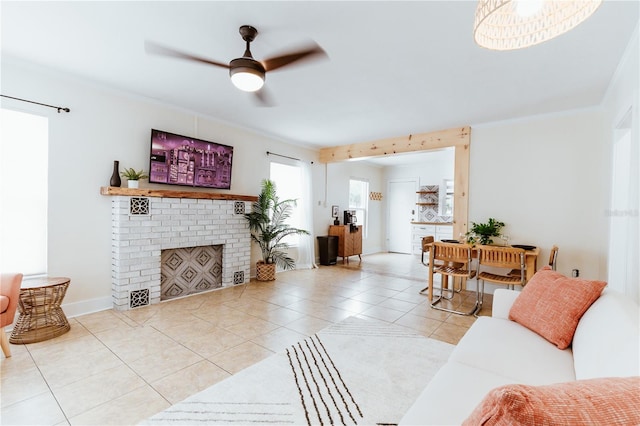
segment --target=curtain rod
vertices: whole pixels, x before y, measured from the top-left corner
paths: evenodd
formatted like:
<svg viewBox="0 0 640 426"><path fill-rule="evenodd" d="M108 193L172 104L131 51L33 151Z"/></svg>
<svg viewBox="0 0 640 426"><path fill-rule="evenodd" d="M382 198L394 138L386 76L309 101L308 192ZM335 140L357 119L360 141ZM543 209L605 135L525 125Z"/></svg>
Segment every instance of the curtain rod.
<svg viewBox="0 0 640 426"><path fill-rule="evenodd" d="M266 154L269 155L279 156L280 157L289 159L297 161L302 161L301 159L288 156L274 153L272 152L266 151ZM309 163L313 164L313 160Z"/></svg>
<svg viewBox="0 0 640 426"><path fill-rule="evenodd" d="M62 111L69 113L70 109L69 108L56 106L51 105L33 101L5 95L0 94L0 97L3 97L19 101L30 103L47 107L57 109L58 114Z"/></svg>

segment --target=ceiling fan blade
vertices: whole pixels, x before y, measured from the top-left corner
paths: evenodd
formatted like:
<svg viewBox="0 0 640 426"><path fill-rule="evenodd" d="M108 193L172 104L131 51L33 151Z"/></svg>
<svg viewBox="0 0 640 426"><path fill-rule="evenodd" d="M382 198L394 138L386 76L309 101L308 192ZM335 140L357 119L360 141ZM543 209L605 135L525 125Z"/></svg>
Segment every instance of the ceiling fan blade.
<svg viewBox="0 0 640 426"><path fill-rule="evenodd" d="M145 50L147 53L171 57L193 61L216 66L228 69L230 64L219 62L206 58L190 54L183 52L164 46L149 41L145 41Z"/></svg>
<svg viewBox="0 0 640 426"><path fill-rule="evenodd" d="M316 43L301 50L289 53L261 61L267 71L272 71L293 63L319 56L327 56L325 51Z"/></svg>
<svg viewBox="0 0 640 426"><path fill-rule="evenodd" d="M253 96L254 100L258 106L263 107L271 107L275 106L273 99L269 91L263 86L259 91L253 92Z"/></svg>

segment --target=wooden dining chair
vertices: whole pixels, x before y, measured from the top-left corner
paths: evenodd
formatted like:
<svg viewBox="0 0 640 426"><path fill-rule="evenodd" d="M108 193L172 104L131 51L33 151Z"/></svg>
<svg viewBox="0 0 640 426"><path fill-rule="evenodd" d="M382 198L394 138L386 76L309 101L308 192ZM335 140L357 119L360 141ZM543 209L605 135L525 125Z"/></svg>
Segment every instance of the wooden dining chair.
<svg viewBox="0 0 640 426"><path fill-rule="evenodd" d="M424 263L424 255L425 253L429 253L431 249L431 246L434 242L434 236L423 236L421 240L421 251L422 249L421 258L421 263L425 265L429 265Z"/></svg>
<svg viewBox="0 0 640 426"><path fill-rule="evenodd" d="M557 245L553 245L553 246L550 253L549 260L549 265L554 271L556 270L556 266L558 253L558 247Z"/></svg>
<svg viewBox="0 0 640 426"><path fill-rule="evenodd" d="M424 236L421 240L421 247L422 251L421 256L421 263L425 266L429 267L429 262L425 263L424 260L424 254L426 253L430 253L432 245L434 242L434 236ZM419 293L422 294L429 289L429 283L427 283L427 286L422 289L421 289Z"/></svg>
<svg viewBox="0 0 640 426"><path fill-rule="evenodd" d="M513 289L517 285L522 286L526 285L525 259L525 250L521 248L482 245L477 247L478 254L477 278L480 283L480 288L481 294L484 294L484 283L487 281L496 284L505 285ZM512 273L515 270L519 272L516 274ZM505 271L503 275L500 270ZM479 304L482 306L482 299Z"/></svg>
<svg viewBox="0 0 640 426"><path fill-rule="evenodd" d="M548 263L552 270L556 270L556 266L558 253L558 246L554 245L551 250ZM519 276L520 272L519 268L515 268L511 270L510 275L515 276Z"/></svg>
<svg viewBox="0 0 640 426"><path fill-rule="evenodd" d="M431 247L429 267L429 281L431 288L429 294L432 308L460 315L472 315L478 312L480 303L478 295L478 289L476 281L476 301L473 307L468 311L463 311L445 308L438 305L444 300L451 300L455 293L461 292L465 280L474 278L476 271L472 267L472 247L466 244L434 242ZM439 295L433 300L433 290L434 274L441 274L442 282ZM445 288L445 284L450 276L452 278L451 289ZM460 283L460 287L456 290L455 285L456 277Z"/></svg>

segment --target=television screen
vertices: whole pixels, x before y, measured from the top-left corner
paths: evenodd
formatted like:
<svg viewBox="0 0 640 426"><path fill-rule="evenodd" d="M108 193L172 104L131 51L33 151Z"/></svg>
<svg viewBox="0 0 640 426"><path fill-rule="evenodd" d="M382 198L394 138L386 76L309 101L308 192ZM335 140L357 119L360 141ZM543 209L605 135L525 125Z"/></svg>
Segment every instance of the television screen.
<svg viewBox="0 0 640 426"><path fill-rule="evenodd" d="M234 147L153 129L151 129L151 142L149 183L154 183L223 189L230 189L233 151Z"/></svg>

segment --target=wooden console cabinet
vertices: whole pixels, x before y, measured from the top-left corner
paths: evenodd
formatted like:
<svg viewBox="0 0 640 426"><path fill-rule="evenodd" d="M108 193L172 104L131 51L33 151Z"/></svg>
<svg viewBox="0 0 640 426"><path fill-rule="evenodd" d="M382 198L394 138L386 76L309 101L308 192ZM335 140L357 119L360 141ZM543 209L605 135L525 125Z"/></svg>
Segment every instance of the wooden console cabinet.
<svg viewBox="0 0 640 426"><path fill-rule="evenodd" d="M330 225L329 230L329 235L338 236L338 257L343 257L343 263L348 261L349 256L358 255L361 261L362 247L362 225L357 226L353 232L351 232L350 225Z"/></svg>

